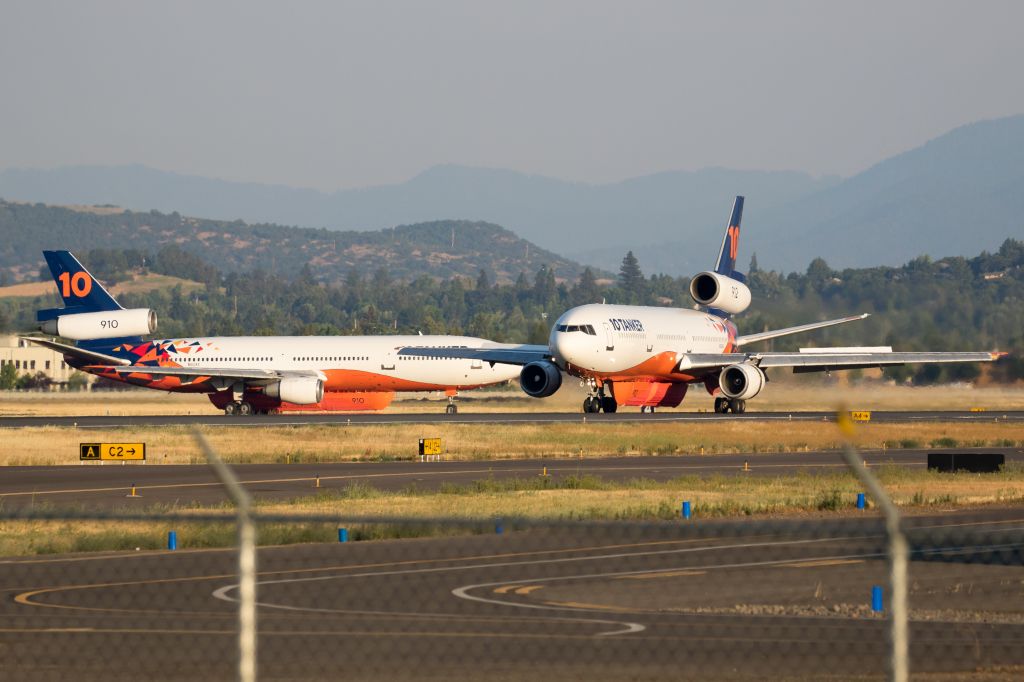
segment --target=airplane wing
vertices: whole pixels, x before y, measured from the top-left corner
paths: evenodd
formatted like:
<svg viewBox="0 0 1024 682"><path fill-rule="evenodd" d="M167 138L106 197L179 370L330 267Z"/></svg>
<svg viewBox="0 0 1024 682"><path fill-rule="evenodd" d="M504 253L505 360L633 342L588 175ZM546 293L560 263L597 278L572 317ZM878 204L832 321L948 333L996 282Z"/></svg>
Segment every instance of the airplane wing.
<svg viewBox="0 0 1024 682"><path fill-rule="evenodd" d="M65 355L75 357L97 365L108 366L128 365L131 363L127 360L115 357L73 346L68 345L42 338L36 337L19 337L24 340L50 349L61 353Z"/></svg>
<svg viewBox="0 0 1024 682"><path fill-rule="evenodd" d="M398 351L398 355L443 358L475 359L495 364L525 365L535 361L551 359L551 354L547 345L514 344L494 344L478 348L403 347Z"/></svg>
<svg viewBox="0 0 1024 682"><path fill-rule="evenodd" d="M205 367L165 367L154 365L128 365L130 366L112 368L119 374L147 374L165 377L221 377L225 379L248 379L252 380L261 379L280 379L286 376L314 376L314 373L286 372L278 372L271 370L251 370L227 368Z"/></svg>
<svg viewBox="0 0 1024 682"><path fill-rule="evenodd" d="M738 336L735 342L737 346L770 339L788 335L800 333L822 328L864 319L870 316L869 312L859 315L847 317L826 321L812 323L771 331L746 335Z"/></svg>
<svg viewBox="0 0 1024 682"><path fill-rule="evenodd" d="M794 373L800 373L915 364L971 362L989 362L994 361L1006 354L997 352L895 352L886 348L824 348L820 349L803 349L799 352L778 352L707 354L689 354L682 357L679 364L680 372L692 369L711 369L739 363L750 363L762 368L793 368Z"/></svg>

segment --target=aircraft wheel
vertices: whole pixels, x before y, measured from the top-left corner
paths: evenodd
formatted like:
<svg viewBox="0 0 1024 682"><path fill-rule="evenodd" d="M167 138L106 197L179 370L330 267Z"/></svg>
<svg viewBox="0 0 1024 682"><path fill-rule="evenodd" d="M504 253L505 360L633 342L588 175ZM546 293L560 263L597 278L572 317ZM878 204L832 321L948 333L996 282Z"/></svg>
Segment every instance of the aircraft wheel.
<svg viewBox="0 0 1024 682"><path fill-rule="evenodd" d="M245 401L238 403L237 414L240 416L250 416L254 414L254 410L251 404Z"/></svg>
<svg viewBox="0 0 1024 682"><path fill-rule="evenodd" d="M450 404L446 406L446 414L457 414L458 409L457 406L458 405Z"/></svg>
<svg viewBox="0 0 1024 682"><path fill-rule="evenodd" d="M746 400L734 399L729 401L729 406L732 413L739 414L745 413L746 406L744 401Z"/></svg>
<svg viewBox="0 0 1024 682"><path fill-rule="evenodd" d="M601 403L601 409L606 413L615 413L617 410L617 403L613 397L604 397L600 399Z"/></svg>
<svg viewBox="0 0 1024 682"><path fill-rule="evenodd" d="M583 409L584 413L596 413L600 411L600 403L598 399L594 397L589 397L584 400L583 405Z"/></svg>
<svg viewBox="0 0 1024 682"><path fill-rule="evenodd" d="M722 414L726 413L728 409L728 405L729 401L727 399L718 397L720 398L715 398L714 407L714 411L717 413Z"/></svg>
<svg viewBox="0 0 1024 682"><path fill-rule="evenodd" d="M239 414L240 408L241 403L237 402L231 402L224 406L224 414L227 416L234 416Z"/></svg>

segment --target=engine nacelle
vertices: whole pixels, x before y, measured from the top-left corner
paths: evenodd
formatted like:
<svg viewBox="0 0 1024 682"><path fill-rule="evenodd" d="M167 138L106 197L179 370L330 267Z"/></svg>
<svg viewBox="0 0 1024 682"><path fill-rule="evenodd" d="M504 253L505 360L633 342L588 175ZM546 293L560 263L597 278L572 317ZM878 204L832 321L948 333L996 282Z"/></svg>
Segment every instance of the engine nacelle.
<svg viewBox="0 0 1024 682"><path fill-rule="evenodd" d="M89 340L150 335L157 330L157 317L155 311L148 309L121 310L71 314L59 316L55 319L43 322L40 328L44 333L75 340Z"/></svg>
<svg viewBox="0 0 1024 682"><path fill-rule="evenodd" d="M735 364L726 367L720 372L719 383L720 389L725 396L731 399L747 400L757 395L764 387L766 380L765 374L756 366L749 364Z"/></svg>
<svg viewBox="0 0 1024 682"><path fill-rule="evenodd" d="M539 398L548 397L557 391L561 385L562 381L561 373L558 367L549 361L535 361L524 366L520 375L520 384L523 391L532 397Z"/></svg>
<svg viewBox="0 0 1024 682"><path fill-rule="evenodd" d="M264 390L264 394L268 397L278 399L282 401L299 405L309 405L321 402L324 394L324 382L317 377L287 377L275 383L267 385Z"/></svg>
<svg viewBox="0 0 1024 682"><path fill-rule="evenodd" d="M749 289L744 283L732 278L713 272L702 272L695 276L690 282L690 295L699 304L715 308L731 314L736 314L742 312L748 308L751 302L751 293Z"/></svg>

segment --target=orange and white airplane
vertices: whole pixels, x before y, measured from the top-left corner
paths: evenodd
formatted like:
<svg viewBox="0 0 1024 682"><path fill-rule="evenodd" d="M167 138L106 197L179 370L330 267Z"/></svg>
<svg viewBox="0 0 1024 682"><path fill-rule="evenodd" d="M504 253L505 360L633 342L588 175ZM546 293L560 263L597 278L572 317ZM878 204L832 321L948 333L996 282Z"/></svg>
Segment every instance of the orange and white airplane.
<svg viewBox="0 0 1024 682"><path fill-rule="evenodd" d="M42 332L76 341L75 346L39 337L23 337L29 341L63 353L67 364L83 371L117 381L168 391L208 394L212 403L230 416L304 409L342 411L382 410L390 404L396 391L445 391L448 397L447 413L458 412L454 399L458 392L507 381L519 375L519 366L479 361L396 354L400 347L416 344L431 347L479 347L489 343L482 338L448 336L385 336L219 337L142 340L157 330L156 312L148 309L125 310L69 251L43 251L65 306L37 312Z"/></svg>
<svg viewBox="0 0 1024 682"><path fill-rule="evenodd" d="M735 271L744 198L737 196L714 270L698 273L690 283L690 296L702 309L594 304L575 307L562 315L551 330L548 346L495 344L479 348L424 349L421 345L400 350L401 354L467 359L521 366L520 385L528 395L540 398L553 394L562 385L562 372L581 379L590 392L583 404L584 412L615 412L619 406L639 406L643 411L680 405L690 385L701 384L714 398L715 412L743 413L748 400L758 395L767 382L766 369L792 368L794 372L814 372L918 363L989 362L1002 354L986 352L893 352L890 347L805 348L797 352L765 352L745 350L756 342L863 319L866 314L741 336L729 316L746 311L752 299L743 274Z"/></svg>

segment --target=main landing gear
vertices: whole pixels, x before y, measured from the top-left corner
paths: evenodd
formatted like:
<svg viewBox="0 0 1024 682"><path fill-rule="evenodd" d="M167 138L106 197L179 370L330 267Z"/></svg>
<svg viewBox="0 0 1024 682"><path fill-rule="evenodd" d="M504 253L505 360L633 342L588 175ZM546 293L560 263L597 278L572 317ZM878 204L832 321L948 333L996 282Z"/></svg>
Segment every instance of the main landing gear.
<svg viewBox="0 0 1024 682"><path fill-rule="evenodd" d="M719 397L715 398L714 409L716 413L723 414L728 413L741 414L745 412L746 408L745 400L737 399L731 399Z"/></svg>
<svg viewBox="0 0 1024 682"><path fill-rule="evenodd" d="M615 413L617 410L617 403L613 396L609 396L605 395L604 385L598 387L595 382L591 381L588 386L590 395L583 402L583 413L597 413L603 411L606 413Z"/></svg>
<svg viewBox="0 0 1024 682"><path fill-rule="evenodd" d="M249 416L257 413L256 411L250 403L243 401L233 401L224 406L224 410L225 416Z"/></svg>

